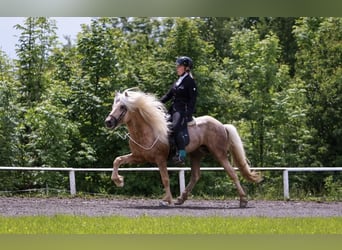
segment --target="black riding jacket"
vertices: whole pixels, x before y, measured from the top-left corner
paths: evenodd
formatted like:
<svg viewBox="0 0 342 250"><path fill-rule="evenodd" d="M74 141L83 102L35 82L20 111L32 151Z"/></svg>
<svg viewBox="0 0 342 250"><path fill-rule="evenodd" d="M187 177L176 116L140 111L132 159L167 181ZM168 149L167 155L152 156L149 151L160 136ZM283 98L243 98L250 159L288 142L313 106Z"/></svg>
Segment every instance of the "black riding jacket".
<svg viewBox="0 0 342 250"><path fill-rule="evenodd" d="M175 112L179 112L187 117L191 119L192 116L195 111L195 107L197 95L197 87L195 81L188 73L184 73L187 74L183 79L177 87L177 81L173 84L169 90L160 100L161 102L165 103L172 99L172 104L169 110L169 113L172 114Z"/></svg>

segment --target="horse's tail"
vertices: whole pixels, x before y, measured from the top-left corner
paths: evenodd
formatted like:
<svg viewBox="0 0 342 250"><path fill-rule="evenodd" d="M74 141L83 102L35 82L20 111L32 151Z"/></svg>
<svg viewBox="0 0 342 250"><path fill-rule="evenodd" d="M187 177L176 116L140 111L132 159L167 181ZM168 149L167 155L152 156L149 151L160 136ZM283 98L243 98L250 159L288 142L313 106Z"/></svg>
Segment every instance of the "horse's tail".
<svg viewBox="0 0 342 250"><path fill-rule="evenodd" d="M243 177L248 180L252 182L258 183L262 181L262 178L260 173L259 172L251 171L245 153L241 139L238 133L236 127L230 124L224 124L225 129L227 133L228 141L228 151L232 154L234 166L235 164L239 169Z"/></svg>

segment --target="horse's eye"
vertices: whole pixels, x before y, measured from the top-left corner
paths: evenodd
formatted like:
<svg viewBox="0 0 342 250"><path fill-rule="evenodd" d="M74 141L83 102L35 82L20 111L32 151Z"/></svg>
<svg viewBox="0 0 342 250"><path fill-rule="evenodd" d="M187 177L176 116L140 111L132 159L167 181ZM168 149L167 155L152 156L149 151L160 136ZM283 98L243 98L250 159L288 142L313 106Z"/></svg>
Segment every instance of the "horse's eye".
<svg viewBox="0 0 342 250"><path fill-rule="evenodd" d="M120 110L125 110L126 109L125 105L120 105Z"/></svg>

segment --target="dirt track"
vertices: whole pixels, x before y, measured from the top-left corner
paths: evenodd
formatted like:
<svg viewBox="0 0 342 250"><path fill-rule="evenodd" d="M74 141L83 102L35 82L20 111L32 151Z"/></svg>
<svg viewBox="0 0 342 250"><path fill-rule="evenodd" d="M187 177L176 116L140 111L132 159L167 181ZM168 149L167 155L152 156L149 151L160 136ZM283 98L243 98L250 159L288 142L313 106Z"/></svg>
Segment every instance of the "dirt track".
<svg viewBox="0 0 342 250"><path fill-rule="evenodd" d="M154 216L223 216L246 217L252 216L273 217L323 217L342 216L342 202L324 202L280 201L249 201L247 208L242 209L238 207L240 201L234 200L219 201L217 200L189 200L182 206L159 207L159 200L147 199L123 199L93 198L89 199L81 198L29 198L7 197L0 197L0 216L19 216L42 215L52 216L58 214L93 216L111 216L116 215L133 217L145 215Z"/></svg>

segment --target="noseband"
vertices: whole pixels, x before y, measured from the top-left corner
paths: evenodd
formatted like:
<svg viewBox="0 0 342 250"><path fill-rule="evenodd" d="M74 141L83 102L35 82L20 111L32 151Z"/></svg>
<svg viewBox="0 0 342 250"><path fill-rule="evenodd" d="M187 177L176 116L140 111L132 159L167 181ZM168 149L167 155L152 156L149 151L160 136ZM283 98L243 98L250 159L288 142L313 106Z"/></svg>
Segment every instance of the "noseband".
<svg viewBox="0 0 342 250"><path fill-rule="evenodd" d="M109 115L115 122L115 124L118 124L123 118L126 114L127 113L127 109L124 105L123 108L123 110L119 116L118 118L117 118L110 114Z"/></svg>

